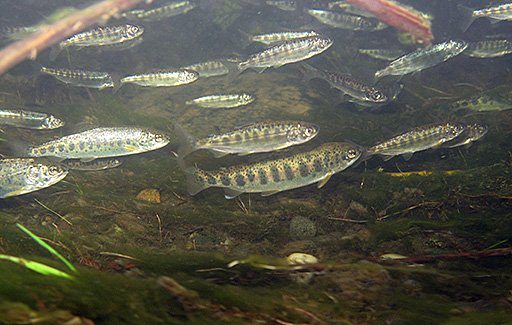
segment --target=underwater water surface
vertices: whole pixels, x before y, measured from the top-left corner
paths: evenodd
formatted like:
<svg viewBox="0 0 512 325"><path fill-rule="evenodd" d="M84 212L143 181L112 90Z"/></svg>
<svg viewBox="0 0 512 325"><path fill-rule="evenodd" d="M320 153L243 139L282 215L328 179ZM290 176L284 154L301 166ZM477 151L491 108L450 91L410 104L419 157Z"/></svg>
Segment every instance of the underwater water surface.
<svg viewBox="0 0 512 325"><path fill-rule="evenodd" d="M360 49L401 50L404 54L425 48L391 27L377 30L332 27L307 13L311 8L346 14L345 2L301 1L202 0L190 4L195 8L167 17L144 19L128 15L107 21L107 26L132 24L143 27L142 42L119 48L53 46L0 76L0 108L49 113L66 122L64 126L53 130L35 130L2 125L0 152L4 158L23 157L29 148L99 127L144 127L169 136L169 144L147 152L118 156L120 166L99 170L81 170L65 167L69 174L57 184L30 193L0 199L0 324L510 324L512 320L512 222L512 157L511 153L512 97L511 56L475 57L462 53L429 68L401 76L374 77L391 62L367 56ZM301 121L319 126L318 134L304 143L257 153L217 157L209 150L195 150L185 157L177 156L188 141L226 133L254 122ZM467 10L499 6L504 1L402 1L400 2L430 16L435 45L455 39L467 45L486 40L510 40L512 22L478 18L464 31ZM239 63L269 46L249 40L252 34L313 30L333 42L324 52L280 66L240 71ZM315 181L286 188L285 182L299 179L300 165L294 177L272 174L276 163L332 142L345 143L361 150L361 157L345 169L332 174L320 189ZM444 124L485 125L487 132L476 141L439 143L422 150L389 156L368 154L368 148L419 127ZM0 3L0 23L3 47L13 42L12 28L46 22L67 7L85 8L87 1L22 1ZM231 187L239 183L235 176L243 174L245 186L250 180L248 167L262 162L269 182L277 182L274 195L264 196L244 189L228 200L222 188L212 187L190 195L190 172L193 168L228 175ZM211 60L221 60L228 70L225 75L209 77L199 75L196 81L178 86L146 87L120 82L123 77L163 70L172 70ZM41 67L109 72L115 86L102 89L78 86L76 80L66 83L41 71ZM313 73L302 61L320 71L329 71L383 91L389 100L367 104L337 84ZM189 102L204 95L249 94L255 100L247 105L229 108L202 107ZM17 226L22 225L57 251L77 269L72 270ZM69 275L43 274L26 263L32 260ZM188 1L158 1L135 8L143 11ZM316 172L313 158L309 173ZM94 163L93 158L75 163ZM23 258L14 262L4 256Z"/></svg>

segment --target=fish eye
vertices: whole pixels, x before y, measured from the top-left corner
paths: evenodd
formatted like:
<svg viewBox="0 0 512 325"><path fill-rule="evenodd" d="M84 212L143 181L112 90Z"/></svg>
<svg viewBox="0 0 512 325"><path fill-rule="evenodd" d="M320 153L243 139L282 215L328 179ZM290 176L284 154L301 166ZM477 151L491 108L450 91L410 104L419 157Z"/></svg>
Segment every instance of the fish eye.
<svg viewBox="0 0 512 325"><path fill-rule="evenodd" d="M48 169L48 173L51 175L55 175L59 173L59 168L56 166L52 166Z"/></svg>
<svg viewBox="0 0 512 325"><path fill-rule="evenodd" d="M374 90L369 93L370 100L371 99L375 101L381 101L385 100L386 96L381 92L377 90Z"/></svg>

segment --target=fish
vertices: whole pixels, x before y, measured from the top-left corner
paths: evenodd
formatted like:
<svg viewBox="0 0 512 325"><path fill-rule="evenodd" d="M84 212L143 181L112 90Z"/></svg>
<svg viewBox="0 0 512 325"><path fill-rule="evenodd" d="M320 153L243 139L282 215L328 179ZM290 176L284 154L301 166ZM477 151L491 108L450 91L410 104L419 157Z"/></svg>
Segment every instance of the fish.
<svg viewBox="0 0 512 325"><path fill-rule="evenodd" d="M384 92L372 86L366 84L354 78L349 74L344 74L317 69L303 62L304 72L306 79L320 78L326 80L332 87L341 91L352 98L355 103L368 104L381 104L387 102L389 99Z"/></svg>
<svg viewBox="0 0 512 325"><path fill-rule="evenodd" d="M65 136L39 145L30 147L27 151L28 156L33 157L54 157L62 159L81 159L84 161L90 161L99 158L117 157L141 153L162 148L170 142L170 138L164 133L145 128L135 127L100 127Z"/></svg>
<svg viewBox="0 0 512 325"><path fill-rule="evenodd" d="M42 130L56 129L64 126L65 122L61 120L50 114L37 112L29 111L18 109L0 109L0 125L5 125L23 128Z"/></svg>
<svg viewBox="0 0 512 325"><path fill-rule="evenodd" d="M338 12L326 10L318 9L305 9L306 14L307 13L322 23L329 26L336 28L358 31L375 31L382 30L388 26L376 20L358 16L343 14Z"/></svg>
<svg viewBox="0 0 512 325"><path fill-rule="evenodd" d="M462 54L473 57L480 58L492 58L507 55L512 53L512 42L508 40L504 39L498 40L488 40L473 42L468 43L468 47L466 49Z"/></svg>
<svg viewBox="0 0 512 325"><path fill-rule="evenodd" d="M314 31L288 31L284 32L276 32L263 34L259 34L251 36L249 35L250 41L262 43L268 45L274 45L277 43L281 43L287 41L303 38L307 37L320 36L320 34Z"/></svg>
<svg viewBox="0 0 512 325"><path fill-rule="evenodd" d="M122 161L116 158L102 158L89 161L83 161L79 159L67 159L61 162L62 165L71 170L88 171L96 171L114 168L120 166L122 163Z"/></svg>
<svg viewBox="0 0 512 325"><path fill-rule="evenodd" d="M68 170L63 167L58 163L51 160L39 158L9 158L7 159L0 159L0 198L6 198L20 195L36 191L54 185L66 177Z"/></svg>
<svg viewBox="0 0 512 325"><path fill-rule="evenodd" d="M255 97L249 94L245 93L239 94L233 94L211 95L204 96L187 101L186 102L187 105L196 105L205 108L234 108L248 105L254 101Z"/></svg>
<svg viewBox="0 0 512 325"><path fill-rule="evenodd" d="M512 102L501 98L496 98L489 95L484 94L475 96L465 99L460 100L452 104L451 103L451 108L456 110L461 109L469 109L474 111L483 112L498 111L502 111L512 109Z"/></svg>
<svg viewBox="0 0 512 325"><path fill-rule="evenodd" d="M246 60L238 63L238 70L243 71L246 69L251 68L263 71L267 68L272 67L277 68L287 64L294 63L308 59L323 52L332 46L333 42L331 39L321 36L313 36L284 42L252 55Z"/></svg>
<svg viewBox="0 0 512 325"><path fill-rule="evenodd" d="M228 154L244 155L274 151L305 143L314 138L319 133L319 127L311 123L300 121L261 121L263 122L252 123L221 134L215 134L199 139L195 139L183 131L181 127L177 127L180 141L182 144L178 150L178 156L182 158L197 150L205 149L213 153L216 158L222 157Z"/></svg>
<svg viewBox="0 0 512 325"><path fill-rule="evenodd" d="M405 53L405 52L400 49L358 49L359 53L367 55L375 59L383 60L388 61L392 61L406 54Z"/></svg>
<svg viewBox="0 0 512 325"><path fill-rule="evenodd" d="M3 38L7 38L13 40L19 40L24 38L30 34L35 32L39 30L39 26L4 26L0 27L0 39Z"/></svg>
<svg viewBox="0 0 512 325"><path fill-rule="evenodd" d="M367 152L368 156L375 155L379 155L383 156L384 160L388 160L395 156L401 155L407 160L411 158L413 153L441 146L441 145L458 137L465 129L465 125L458 123L445 122L445 123L425 125L413 129L393 137L390 139L370 147Z"/></svg>
<svg viewBox="0 0 512 325"><path fill-rule="evenodd" d="M368 18L372 18L376 17L374 16L370 13L352 5L348 4L347 1L341 0L343 1L333 1L328 3L327 6L328 9L333 10L339 9L349 14L360 16Z"/></svg>
<svg viewBox="0 0 512 325"><path fill-rule="evenodd" d="M401 31L409 34L414 41L425 46L431 46L433 39L433 35L431 27L431 17L410 7L391 0L347 0L348 3L372 14L383 23L396 28Z"/></svg>
<svg viewBox="0 0 512 325"><path fill-rule="evenodd" d="M187 70L191 70L196 72L199 74L199 78L207 78L217 76L227 75L230 72L228 68L222 61L218 60L214 60L210 61L202 62L182 67L179 69Z"/></svg>
<svg viewBox="0 0 512 325"><path fill-rule="evenodd" d="M151 87L164 87L177 86L189 84L195 81L200 77L198 72L186 69L177 69L175 70L163 70L152 72L136 75L126 76L120 80L121 84L132 83L140 86Z"/></svg>
<svg viewBox="0 0 512 325"><path fill-rule="evenodd" d="M263 196L268 196L283 191L297 188L316 183L318 188L323 187L332 175L342 171L354 164L362 155L365 150L355 144L343 143L326 143L308 152L295 154L287 157L248 164L233 166L212 171L207 171L194 167L186 168L188 190L190 194L194 195L208 188L215 187L224 188L226 199L232 199L243 193L259 193Z"/></svg>
<svg viewBox="0 0 512 325"><path fill-rule="evenodd" d="M473 124L469 124L465 126L464 132L463 132L456 138L446 143L447 148L453 148L461 146L469 145L474 142L480 140L483 136L487 134L489 128L485 125L474 123Z"/></svg>
<svg viewBox="0 0 512 325"><path fill-rule="evenodd" d="M379 78L390 75L400 76L419 71L432 67L446 61L449 59L454 57L463 52L468 46L467 42L450 40L446 42L440 43L426 49L420 49L405 55L393 61L385 68L376 72L375 74L375 78Z"/></svg>
<svg viewBox="0 0 512 325"><path fill-rule="evenodd" d="M502 3L486 8L474 10L463 5L458 5L458 8L462 16L460 20L461 22L461 30L466 31L469 27L477 18L481 18L485 17L495 21L512 20L512 3Z"/></svg>
<svg viewBox="0 0 512 325"><path fill-rule="evenodd" d="M60 81L70 85L89 88L101 89L114 87L114 82L112 77L109 73L105 72L91 71L80 70L58 69L46 67L41 67L40 71L45 74L51 75Z"/></svg>
<svg viewBox="0 0 512 325"><path fill-rule="evenodd" d="M125 25L98 27L91 30L76 34L63 41L59 45L60 49L71 47L101 47L105 46L118 45L123 43L132 41L137 38L141 37L145 29L141 26L127 24Z"/></svg>
<svg viewBox="0 0 512 325"><path fill-rule="evenodd" d="M264 2L266 3L266 4L277 8L284 11L293 11L297 9L297 4L295 0L268 0Z"/></svg>
<svg viewBox="0 0 512 325"><path fill-rule="evenodd" d="M187 13L197 7L195 4L190 1L175 1L163 6L146 10L135 10L124 13L121 16L128 19L133 19L143 21L158 21L167 18Z"/></svg>

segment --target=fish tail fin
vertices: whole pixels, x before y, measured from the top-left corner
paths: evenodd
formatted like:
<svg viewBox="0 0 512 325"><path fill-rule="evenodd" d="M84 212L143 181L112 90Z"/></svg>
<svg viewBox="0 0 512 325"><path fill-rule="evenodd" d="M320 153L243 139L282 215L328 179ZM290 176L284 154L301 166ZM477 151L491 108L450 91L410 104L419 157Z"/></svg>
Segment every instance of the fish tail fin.
<svg viewBox="0 0 512 325"><path fill-rule="evenodd" d="M16 139L8 137L7 138L7 144L11 152L12 152L12 156L21 157L30 157L32 156L31 151L32 153L32 145L24 141L17 138Z"/></svg>
<svg viewBox="0 0 512 325"><path fill-rule="evenodd" d="M238 37L234 40L241 48L245 48L251 44L252 42L252 35L240 29L238 31Z"/></svg>
<svg viewBox="0 0 512 325"><path fill-rule="evenodd" d="M196 139L191 135L183 129L184 128L177 124L175 124L174 127L178 143L178 147L177 154L179 159L183 160L184 157L197 150L195 146Z"/></svg>
<svg viewBox="0 0 512 325"><path fill-rule="evenodd" d="M465 32L470 26L474 21L476 18L474 15L474 10L468 7L462 5L458 5L457 7L461 15L461 21L460 26L461 30Z"/></svg>
<svg viewBox="0 0 512 325"><path fill-rule="evenodd" d="M240 64L241 60L241 59L237 57L235 58L224 60L222 61L223 63L227 68L229 72L227 76L225 77L229 83L233 82L246 68L242 65Z"/></svg>
<svg viewBox="0 0 512 325"><path fill-rule="evenodd" d="M63 48L63 47L59 45L61 44L51 47L50 51L49 56L50 61L54 61L59 55L63 49Z"/></svg>
<svg viewBox="0 0 512 325"><path fill-rule="evenodd" d="M196 167L189 167L185 169L187 188L189 194L193 196L202 191L210 187L206 181L201 181L205 179L205 178L199 175L203 173L202 170Z"/></svg>
<svg viewBox="0 0 512 325"><path fill-rule="evenodd" d="M302 81L304 82L308 82L313 79L318 78L320 74L320 71L316 68L307 63L303 62L302 63L298 65L299 71L301 72L302 76Z"/></svg>

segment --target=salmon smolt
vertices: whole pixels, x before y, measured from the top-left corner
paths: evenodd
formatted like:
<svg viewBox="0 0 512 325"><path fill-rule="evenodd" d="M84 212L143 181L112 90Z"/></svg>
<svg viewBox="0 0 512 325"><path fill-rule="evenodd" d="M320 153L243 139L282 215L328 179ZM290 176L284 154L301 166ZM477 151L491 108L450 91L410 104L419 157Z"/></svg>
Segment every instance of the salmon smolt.
<svg viewBox="0 0 512 325"><path fill-rule="evenodd" d="M326 143L311 151L297 154L287 157L250 164L234 166L213 171L207 171L193 167L186 170L189 193L194 195L203 190L212 187L224 187L226 199L231 199L243 193L259 193L263 196L268 196L283 191L298 188L318 182L318 188L324 186L331 176L346 169L352 165L360 158L364 151L361 147L348 143Z"/></svg>

